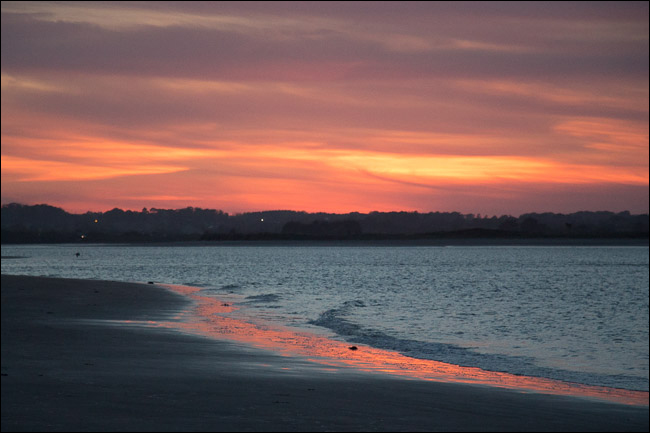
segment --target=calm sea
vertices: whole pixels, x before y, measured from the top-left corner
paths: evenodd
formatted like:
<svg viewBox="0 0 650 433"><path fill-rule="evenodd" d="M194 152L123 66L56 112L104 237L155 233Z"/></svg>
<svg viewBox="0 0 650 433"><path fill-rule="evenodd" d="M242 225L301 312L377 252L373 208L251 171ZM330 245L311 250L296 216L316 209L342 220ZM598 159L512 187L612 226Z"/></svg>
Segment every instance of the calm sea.
<svg viewBox="0 0 650 433"><path fill-rule="evenodd" d="M407 356L524 375L635 390L648 391L649 247L502 246L464 247L308 246L149 246L87 245L3 246L1 255L23 257L2 260L2 273L11 274L167 283L200 287L202 295L213 296L240 307L229 314L253 323L280 324L350 342L399 351Z"/></svg>

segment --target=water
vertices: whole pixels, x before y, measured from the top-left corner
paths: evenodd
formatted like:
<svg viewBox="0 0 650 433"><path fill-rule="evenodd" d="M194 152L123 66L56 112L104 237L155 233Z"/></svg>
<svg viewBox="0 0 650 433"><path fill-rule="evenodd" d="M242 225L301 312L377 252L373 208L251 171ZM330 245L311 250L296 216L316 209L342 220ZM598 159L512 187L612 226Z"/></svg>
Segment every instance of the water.
<svg viewBox="0 0 650 433"><path fill-rule="evenodd" d="M49 245L45 246L2 246L2 255L24 257L2 260L2 273L127 281L152 281L201 287L201 295L213 296L240 307L230 315L252 322L285 325L350 342L399 351L407 356L524 375L634 390L648 391L649 256L647 247L559 247L487 246L483 247L245 246L166 247L154 246Z"/></svg>

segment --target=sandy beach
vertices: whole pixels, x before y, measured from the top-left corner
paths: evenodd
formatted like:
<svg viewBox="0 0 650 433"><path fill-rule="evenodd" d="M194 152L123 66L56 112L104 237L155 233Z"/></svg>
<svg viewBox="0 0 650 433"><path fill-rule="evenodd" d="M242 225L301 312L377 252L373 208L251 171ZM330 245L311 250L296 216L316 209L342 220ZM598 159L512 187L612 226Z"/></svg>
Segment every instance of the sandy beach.
<svg viewBox="0 0 650 433"><path fill-rule="evenodd" d="M416 380L360 371L349 367L324 366L301 357L291 357L229 341L191 335L166 327L155 327L156 322L180 320L179 316L189 300L155 285L13 276L2 275L2 431L413 431L648 431L648 407L599 402L583 398L526 393L483 386Z"/></svg>

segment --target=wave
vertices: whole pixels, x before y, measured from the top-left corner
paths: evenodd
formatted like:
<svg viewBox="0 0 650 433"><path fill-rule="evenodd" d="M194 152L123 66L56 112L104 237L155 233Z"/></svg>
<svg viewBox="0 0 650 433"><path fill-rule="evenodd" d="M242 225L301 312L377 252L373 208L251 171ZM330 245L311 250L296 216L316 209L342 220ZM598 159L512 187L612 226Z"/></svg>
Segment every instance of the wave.
<svg viewBox="0 0 650 433"><path fill-rule="evenodd" d="M246 297L244 302L241 302L245 304L258 303L270 303L277 302L281 299L280 295L273 293L268 294L252 295Z"/></svg>
<svg viewBox="0 0 650 433"><path fill-rule="evenodd" d="M317 319L308 321L309 324L329 329L349 343L363 344L380 349L395 351L410 357L437 361L467 367L476 367L490 371L546 378L589 385L614 387L632 390L647 391L647 380L638 376L622 375L610 375L567 370L538 366L533 357L479 353L471 349L447 343L421 341L396 337L379 330L360 325L347 318L354 315L354 308L365 308L363 301L345 301L341 306L324 311Z"/></svg>
<svg viewBox="0 0 650 433"><path fill-rule="evenodd" d="M208 284L202 282L194 281L186 281L182 283L182 285L190 287L203 288L208 286Z"/></svg>
<svg viewBox="0 0 650 433"><path fill-rule="evenodd" d="M238 284L229 284L223 285L219 287L196 284L186 284L193 287L198 287L202 288L200 292L204 295L212 295L217 296L221 295L225 293L231 294L236 293L244 287Z"/></svg>

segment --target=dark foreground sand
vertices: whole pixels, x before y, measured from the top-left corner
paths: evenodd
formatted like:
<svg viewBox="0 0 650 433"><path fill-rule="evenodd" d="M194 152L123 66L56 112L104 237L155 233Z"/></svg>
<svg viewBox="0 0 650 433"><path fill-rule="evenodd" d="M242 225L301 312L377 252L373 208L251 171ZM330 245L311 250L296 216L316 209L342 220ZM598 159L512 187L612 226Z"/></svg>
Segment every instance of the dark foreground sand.
<svg viewBox="0 0 650 433"><path fill-rule="evenodd" d="M303 359L286 357L234 343L189 335L169 329L145 327L136 323L129 325L114 324L109 320L170 320L183 308L186 299L156 286L107 282L2 276L2 431L78 431L82 430L125 431L332 431L450 431L503 430L520 431L648 431L648 408L595 402L578 398L527 394L479 386L419 381L354 371L348 368L327 368Z"/></svg>

